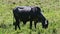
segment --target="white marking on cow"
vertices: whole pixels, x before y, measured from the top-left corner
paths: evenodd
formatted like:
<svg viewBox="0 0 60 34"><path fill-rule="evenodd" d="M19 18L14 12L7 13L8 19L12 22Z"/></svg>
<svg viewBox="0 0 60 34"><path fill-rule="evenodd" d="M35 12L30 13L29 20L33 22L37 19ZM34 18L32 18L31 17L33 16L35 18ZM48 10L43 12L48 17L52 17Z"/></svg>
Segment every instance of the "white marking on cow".
<svg viewBox="0 0 60 34"><path fill-rule="evenodd" d="M31 11L31 8L29 7L23 7L23 9L18 8L19 11Z"/></svg>
<svg viewBox="0 0 60 34"><path fill-rule="evenodd" d="M45 19L45 24L46 26L47 22Z"/></svg>

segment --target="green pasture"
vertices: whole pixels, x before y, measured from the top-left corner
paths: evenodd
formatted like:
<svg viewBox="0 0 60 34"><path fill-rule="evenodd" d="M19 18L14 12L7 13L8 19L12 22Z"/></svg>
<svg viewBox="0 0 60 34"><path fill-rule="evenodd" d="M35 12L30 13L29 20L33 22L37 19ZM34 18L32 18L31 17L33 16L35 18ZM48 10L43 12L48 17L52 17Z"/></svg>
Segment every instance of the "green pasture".
<svg viewBox="0 0 60 34"><path fill-rule="evenodd" d="M0 34L60 34L60 0L0 0ZM42 24L40 23L37 24L37 28L35 30L34 25L33 26L31 30L29 29L30 23L28 21L27 24L25 26L23 26L23 23L21 22L21 25L20 26L21 26L21 30L18 29L16 31L14 30L14 26L12 25L13 24L13 13L12 12L13 12L13 8L15 8L16 6L39 6L41 8L43 15L46 17L46 19L48 19L49 22L49 25L47 29L44 29L42 28ZM34 24L34 23L33 24Z"/></svg>

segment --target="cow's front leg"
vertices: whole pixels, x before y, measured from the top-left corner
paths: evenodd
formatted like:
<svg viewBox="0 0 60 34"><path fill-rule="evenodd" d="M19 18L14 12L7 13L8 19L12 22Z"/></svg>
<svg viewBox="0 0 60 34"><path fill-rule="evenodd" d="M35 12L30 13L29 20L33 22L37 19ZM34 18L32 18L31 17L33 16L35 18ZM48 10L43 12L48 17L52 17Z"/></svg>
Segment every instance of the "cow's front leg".
<svg viewBox="0 0 60 34"><path fill-rule="evenodd" d="M32 20L30 20L30 29L32 29Z"/></svg>

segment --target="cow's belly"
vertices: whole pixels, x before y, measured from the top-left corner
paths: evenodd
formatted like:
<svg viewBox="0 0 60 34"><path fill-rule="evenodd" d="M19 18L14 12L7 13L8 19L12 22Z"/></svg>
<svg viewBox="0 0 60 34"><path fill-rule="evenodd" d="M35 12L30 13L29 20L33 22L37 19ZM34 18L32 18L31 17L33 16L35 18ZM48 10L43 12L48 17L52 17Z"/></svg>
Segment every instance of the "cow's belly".
<svg viewBox="0 0 60 34"><path fill-rule="evenodd" d="M31 19L27 18L20 18L20 21L29 21Z"/></svg>
<svg viewBox="0 0 60 34"><path fill-rule="evenodd" d="M21 21L30 21L30 19L31 18L28 17L24 18L20 18ZM32 18L31 19L33 21L39 20L37 19L39 18L34 18L36 17Z"/></svg>

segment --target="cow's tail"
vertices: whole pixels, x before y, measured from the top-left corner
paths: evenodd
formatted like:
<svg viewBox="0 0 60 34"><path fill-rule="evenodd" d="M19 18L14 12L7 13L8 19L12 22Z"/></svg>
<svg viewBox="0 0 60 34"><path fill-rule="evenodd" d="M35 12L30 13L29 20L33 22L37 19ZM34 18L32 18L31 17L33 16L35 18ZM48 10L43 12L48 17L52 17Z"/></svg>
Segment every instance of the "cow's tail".
<svg viewBox="0 0 60 34"><path fill-rule="evenodd" d="M14 20L14 8L13 11L13 25L15 25Z"/></svg>

